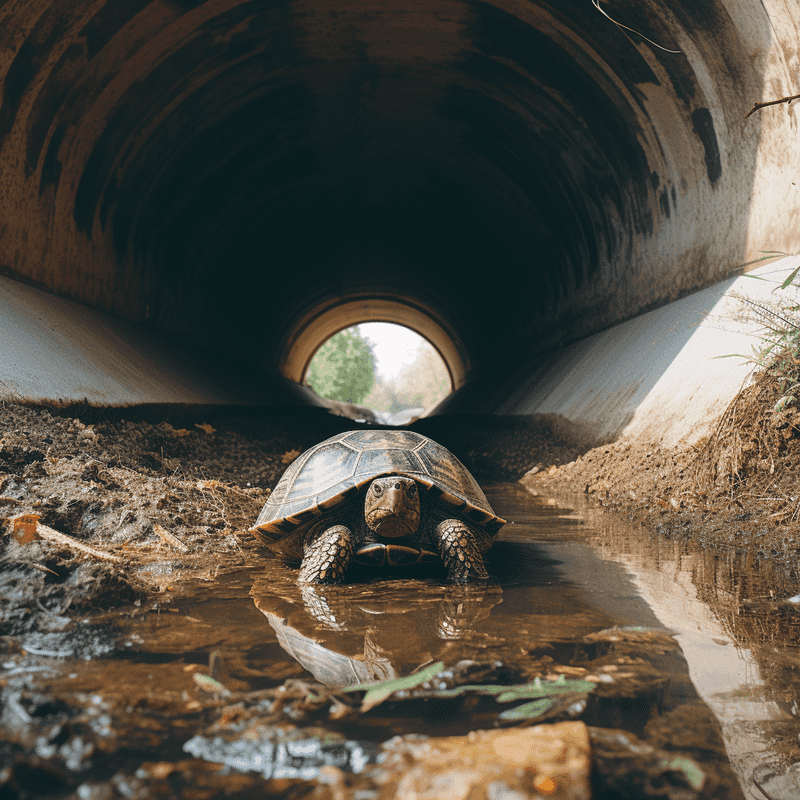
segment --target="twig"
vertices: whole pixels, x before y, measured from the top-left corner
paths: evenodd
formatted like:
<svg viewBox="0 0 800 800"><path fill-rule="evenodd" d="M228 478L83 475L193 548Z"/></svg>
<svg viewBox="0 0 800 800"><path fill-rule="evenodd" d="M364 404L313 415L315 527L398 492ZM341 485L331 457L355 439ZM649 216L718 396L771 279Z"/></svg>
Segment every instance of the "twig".
<svg viewBox="0 0 800 800"><path fill-rule="evenodd" d="M26 564L32 568L42 572L47 573L60 577L59 573L42 565L30 562L21 562Z"/></svg>
<svg viewBox="0 0 800 800"><path fill-rule="evenodd" d="M108 552L91 546L77 540L69 536L42 524L37 524L37 533L44 539L59 544L63 545L71 549L101 560L104 560L116 563L123 563L124 559Z"/></svg>
<svg viewBox="0 0 800 800"><path fill-rule="evenodd" d="M748 114L746 114L745 119L749 118L753 114L757 111L765 107L783 103L789 103L800 98L800 94L794 94L796 95L781 98L776 100L757 102Z"/></svg>
<svg viewBox="0 0 800 800"><path fill-rule="evenodd" d="M35 527L33 538L40 538L66 547L70 549L98 559L118 563L123 563L124 559L108 552L88 545L68 535L55 530L39 522L38 515L30 514L10 518L12 529L16 534L18 529L26 529L25 536L31 533L30 529ZM17 539L23 543L25 539L21 538ZM17 526L17 522L22 523Z"/></svg>
<svg viewBox="0 0 800 800"><path fill-rule="evenodd" d="M158 523L153 523L153 529L163 541L183 552L189 552L190 547L185 543Z"/></svg>

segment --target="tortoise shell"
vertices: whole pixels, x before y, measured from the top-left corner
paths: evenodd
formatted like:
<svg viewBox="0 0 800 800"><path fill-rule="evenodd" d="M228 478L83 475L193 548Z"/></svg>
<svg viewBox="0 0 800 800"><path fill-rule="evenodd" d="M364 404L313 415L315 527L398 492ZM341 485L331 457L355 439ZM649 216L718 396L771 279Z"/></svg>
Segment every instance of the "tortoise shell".
<svg viewBox="0 0 800 800"><path fill-rule="evenodd" d="M475 479L457 458L445 448L419 433L402 430L361 430L341 433L318 444L303 453L290 465L269 497L251 532L273 551L300 558L300 537L292 535L351 500L377 476L397 474L411 477L438 502L451 509L460 517L480 527L492 538L506 521L496 516Z"/></svg>

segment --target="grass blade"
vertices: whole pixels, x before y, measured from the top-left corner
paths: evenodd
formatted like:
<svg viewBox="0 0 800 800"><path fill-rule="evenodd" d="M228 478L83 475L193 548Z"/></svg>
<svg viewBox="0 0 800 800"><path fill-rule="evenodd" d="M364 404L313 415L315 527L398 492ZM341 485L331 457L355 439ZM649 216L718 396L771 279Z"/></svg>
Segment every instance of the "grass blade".
<svg viewBox="0 0 800 800"><path fill-rule="evenodd" d="M345 692L362 690L367 687L367 691L362 701L361 712L367 711L383 702L395 692L414 688L439 674L444 668L444 662L437 662L424 669L410 675L373 684L352 686L344 688Z"/></svg>

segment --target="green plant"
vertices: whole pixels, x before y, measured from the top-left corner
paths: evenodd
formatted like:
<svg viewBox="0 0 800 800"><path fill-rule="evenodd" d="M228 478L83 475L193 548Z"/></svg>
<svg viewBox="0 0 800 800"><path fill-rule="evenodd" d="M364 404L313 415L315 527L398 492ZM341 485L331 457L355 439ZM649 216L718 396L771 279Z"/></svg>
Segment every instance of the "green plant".
<svg viewBox="0 0 800 800"><path fill-rule="evenodd" d="M353 403L361 403L371 390L375 379L375 357L370 343L355 327L339 331L317 350L310 363L306 373L305 380L320 396L332 400Z"/></svg>
<svg viewBox="0 0 800 800"><path fill-rule="evenodd" d="M752 355L728 354L717 358L737 357L746 359L775 378L781 395L772 411L777 412L796 402L800 391L800 304L794 305L783 302L773 307L745 298L741 298L753 311L756 319L761 323L762 329L760 337L761 345L754 347ZM787 289L795 282L800 286L800 266L797 266L774 291ZM762 251L762 256L743 265L744 267L767 260L788 255L778 251ZM747 274L746 277L758 280L768 280L764 276Z"/></svg>

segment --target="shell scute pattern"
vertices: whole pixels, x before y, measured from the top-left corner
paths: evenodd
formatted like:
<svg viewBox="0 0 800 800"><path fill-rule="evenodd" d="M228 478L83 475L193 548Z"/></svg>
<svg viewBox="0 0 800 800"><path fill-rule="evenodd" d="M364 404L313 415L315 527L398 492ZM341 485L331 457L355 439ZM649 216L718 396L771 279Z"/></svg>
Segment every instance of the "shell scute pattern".
<svg viewBox="0 0 800 800"><path fill-rule="evenodd" d="M388 472L413 473L423 472L424 468L422 463L415 453L403 450L394 449L390 450L370 450L361 454L357 475L378 475Z"/></svg>
<svg viewBox="0 0 800 800"><path fill-rule="evenodd" d="M315 497L326 498L332 491L337 492L340 484L355 473L361 454L340 442L333 442L327 445L318 447L305 461L293 477L292 483L287 491L287 498L298 502Z"/></svg>

